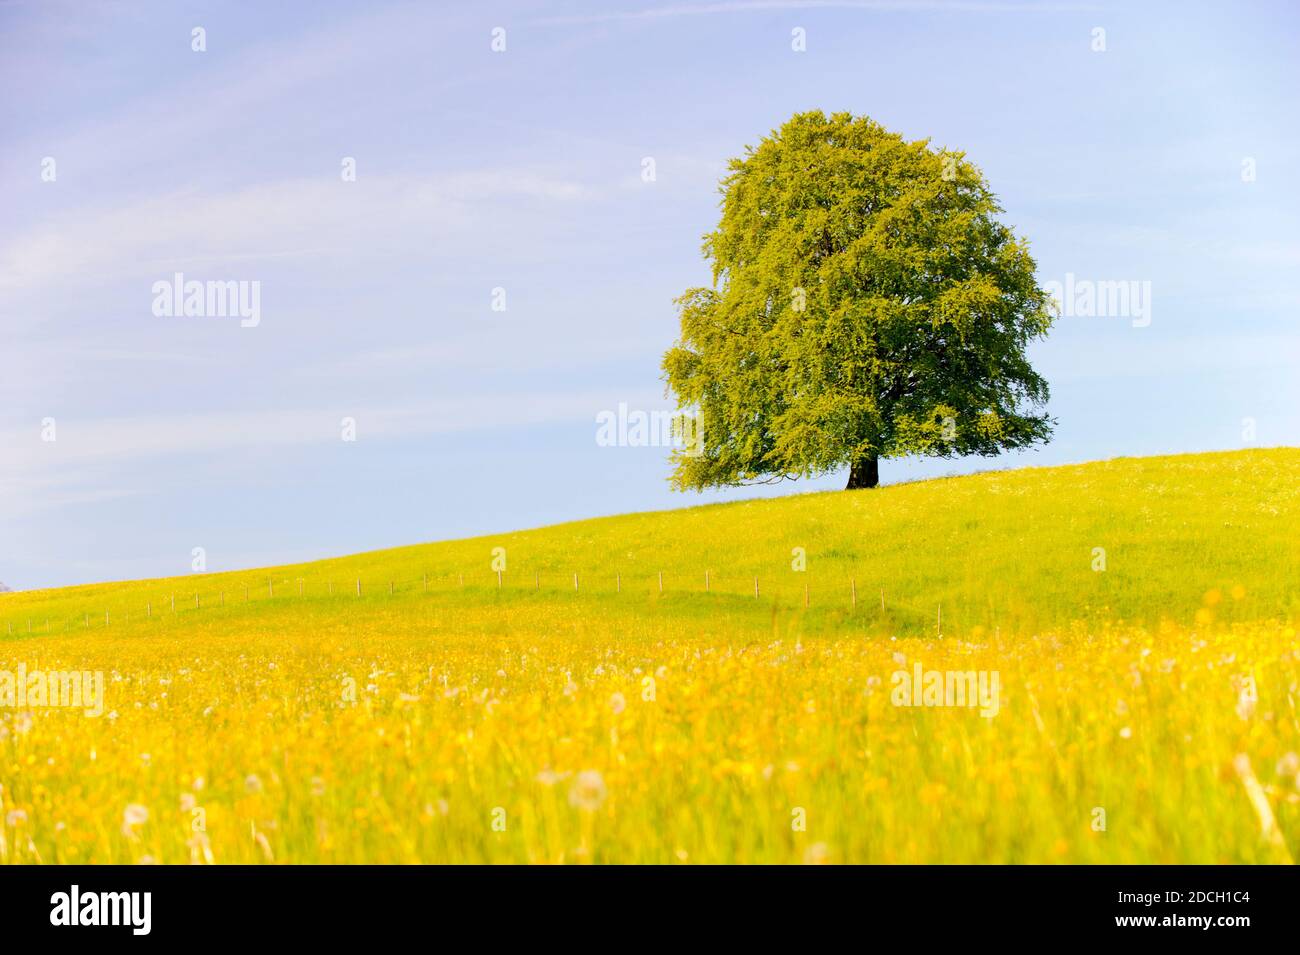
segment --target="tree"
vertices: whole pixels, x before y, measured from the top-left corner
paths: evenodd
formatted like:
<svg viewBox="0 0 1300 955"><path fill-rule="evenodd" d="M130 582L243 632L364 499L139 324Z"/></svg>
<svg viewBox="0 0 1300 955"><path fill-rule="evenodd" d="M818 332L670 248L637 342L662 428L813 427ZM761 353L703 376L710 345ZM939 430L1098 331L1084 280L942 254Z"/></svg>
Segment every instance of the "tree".
<svg viewBox="0 0 1300 955"><path fill-rule="evenodd" d="M663 358L664 377L680 408L694 413L700 438L692 449L675 453L674 487L693 489L816 475L849 466L848 489L877 486L880 457L986 455L1047 440L1053 421L1041 412L1049 388L1025 358L1028 342L1044 336L1052 322L1051 298L1038 285L1027 245L995 217L1003 211L980 171L959 152L932 149L928 141L907 141L867 118L816 111L798 114L731 164L720 186L722 215L718 228L704 238L703 254L712 264L712 287L688 289L678 300L682 338Z"/></svg>

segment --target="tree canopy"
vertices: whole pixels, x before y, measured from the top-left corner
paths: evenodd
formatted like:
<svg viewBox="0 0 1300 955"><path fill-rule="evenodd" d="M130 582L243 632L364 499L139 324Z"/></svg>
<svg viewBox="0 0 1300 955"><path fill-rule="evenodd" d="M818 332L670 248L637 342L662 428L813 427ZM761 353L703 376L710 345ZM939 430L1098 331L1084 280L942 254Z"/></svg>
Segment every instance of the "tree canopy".
<svg viewBox="0 0 1300 955"><path fill-rule="evenodd" d="M1043 413L1049 387L1028 363L1027 343L1046 334L1053 318L1049 295L1038 286L1027 244L996 218L1003 211L980 171L959 152L934 149L927 140L909 142L868 118L814 111L796 115L731 163L720 186L722 220L704 240L703 253L712 265L712 285L690 289L677 299L682 337L662 358L668 389L697 420L698 441L675 455L674 487L692 489L821 474L849 466L849 487L876 486L880 457L989 455L1048 439L1053 421Z"/></svg>

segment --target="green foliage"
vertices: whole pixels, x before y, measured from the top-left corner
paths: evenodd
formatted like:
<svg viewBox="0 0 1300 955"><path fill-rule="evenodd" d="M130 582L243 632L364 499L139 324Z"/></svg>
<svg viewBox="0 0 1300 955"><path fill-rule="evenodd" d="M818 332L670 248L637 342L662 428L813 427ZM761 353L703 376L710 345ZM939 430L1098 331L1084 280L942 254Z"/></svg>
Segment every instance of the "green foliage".
<svg viewBox="0 0 1300 955"><path fill-rule="evenodd" d="M818 474L881 456L990 454L1047 439L1052 421L1037 411L1048 399L1048 386L1027 362L1025 347L1051 327L1050 296L1035 281L1035 265L1024 242L995 218L1002 210L979 170L958 153L933 149L927 141L908 142L869 119L817 111L797 115L731 164L722 185L722 219L703 244L713 272L712 287L688 289L678 300L682 338L662 359L668 385L679 405L700 415L703 453L675 455L674 487L687 489Z"/></svg>

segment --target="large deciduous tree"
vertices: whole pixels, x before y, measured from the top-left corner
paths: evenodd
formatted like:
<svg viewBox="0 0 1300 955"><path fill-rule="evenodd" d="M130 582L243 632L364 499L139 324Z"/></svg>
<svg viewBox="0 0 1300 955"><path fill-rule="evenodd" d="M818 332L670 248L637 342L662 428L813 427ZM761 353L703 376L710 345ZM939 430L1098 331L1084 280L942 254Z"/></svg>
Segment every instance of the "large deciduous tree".
<svg viewBox="0 0 1300 955"><path fill-rule="evenodd" d="M721 222L703 243L712 267L712 286L689 289L678 300L682 338L662 359L668 388L698 419L697 441L675 456L674 487L692 489L821 474L848 466L848 488L875 487L881 457L988 455L1046 440L1053 422L1042 410L1049 388L1025 358L1026 345L1047 332L1053 319L1050 298L1035 280L1035 265L1024 242L996 218L1002 209L980 171L959 152L937 150L926 141L907 141L867 118L816 111L796 115L730 165L721 187Z"/></svg>

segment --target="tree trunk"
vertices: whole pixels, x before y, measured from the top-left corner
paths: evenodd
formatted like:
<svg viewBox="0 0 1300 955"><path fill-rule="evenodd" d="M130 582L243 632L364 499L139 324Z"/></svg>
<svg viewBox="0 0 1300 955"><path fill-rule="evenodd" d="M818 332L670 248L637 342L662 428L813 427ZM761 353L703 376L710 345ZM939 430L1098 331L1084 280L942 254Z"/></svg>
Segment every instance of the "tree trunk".
<svg viewBox="0 0 1300 955"><path fill-rule="evenodd" d="M879 482L879 474L878 457L873 455L857 460L852 464L846 489L875 488Z"/></svg>

